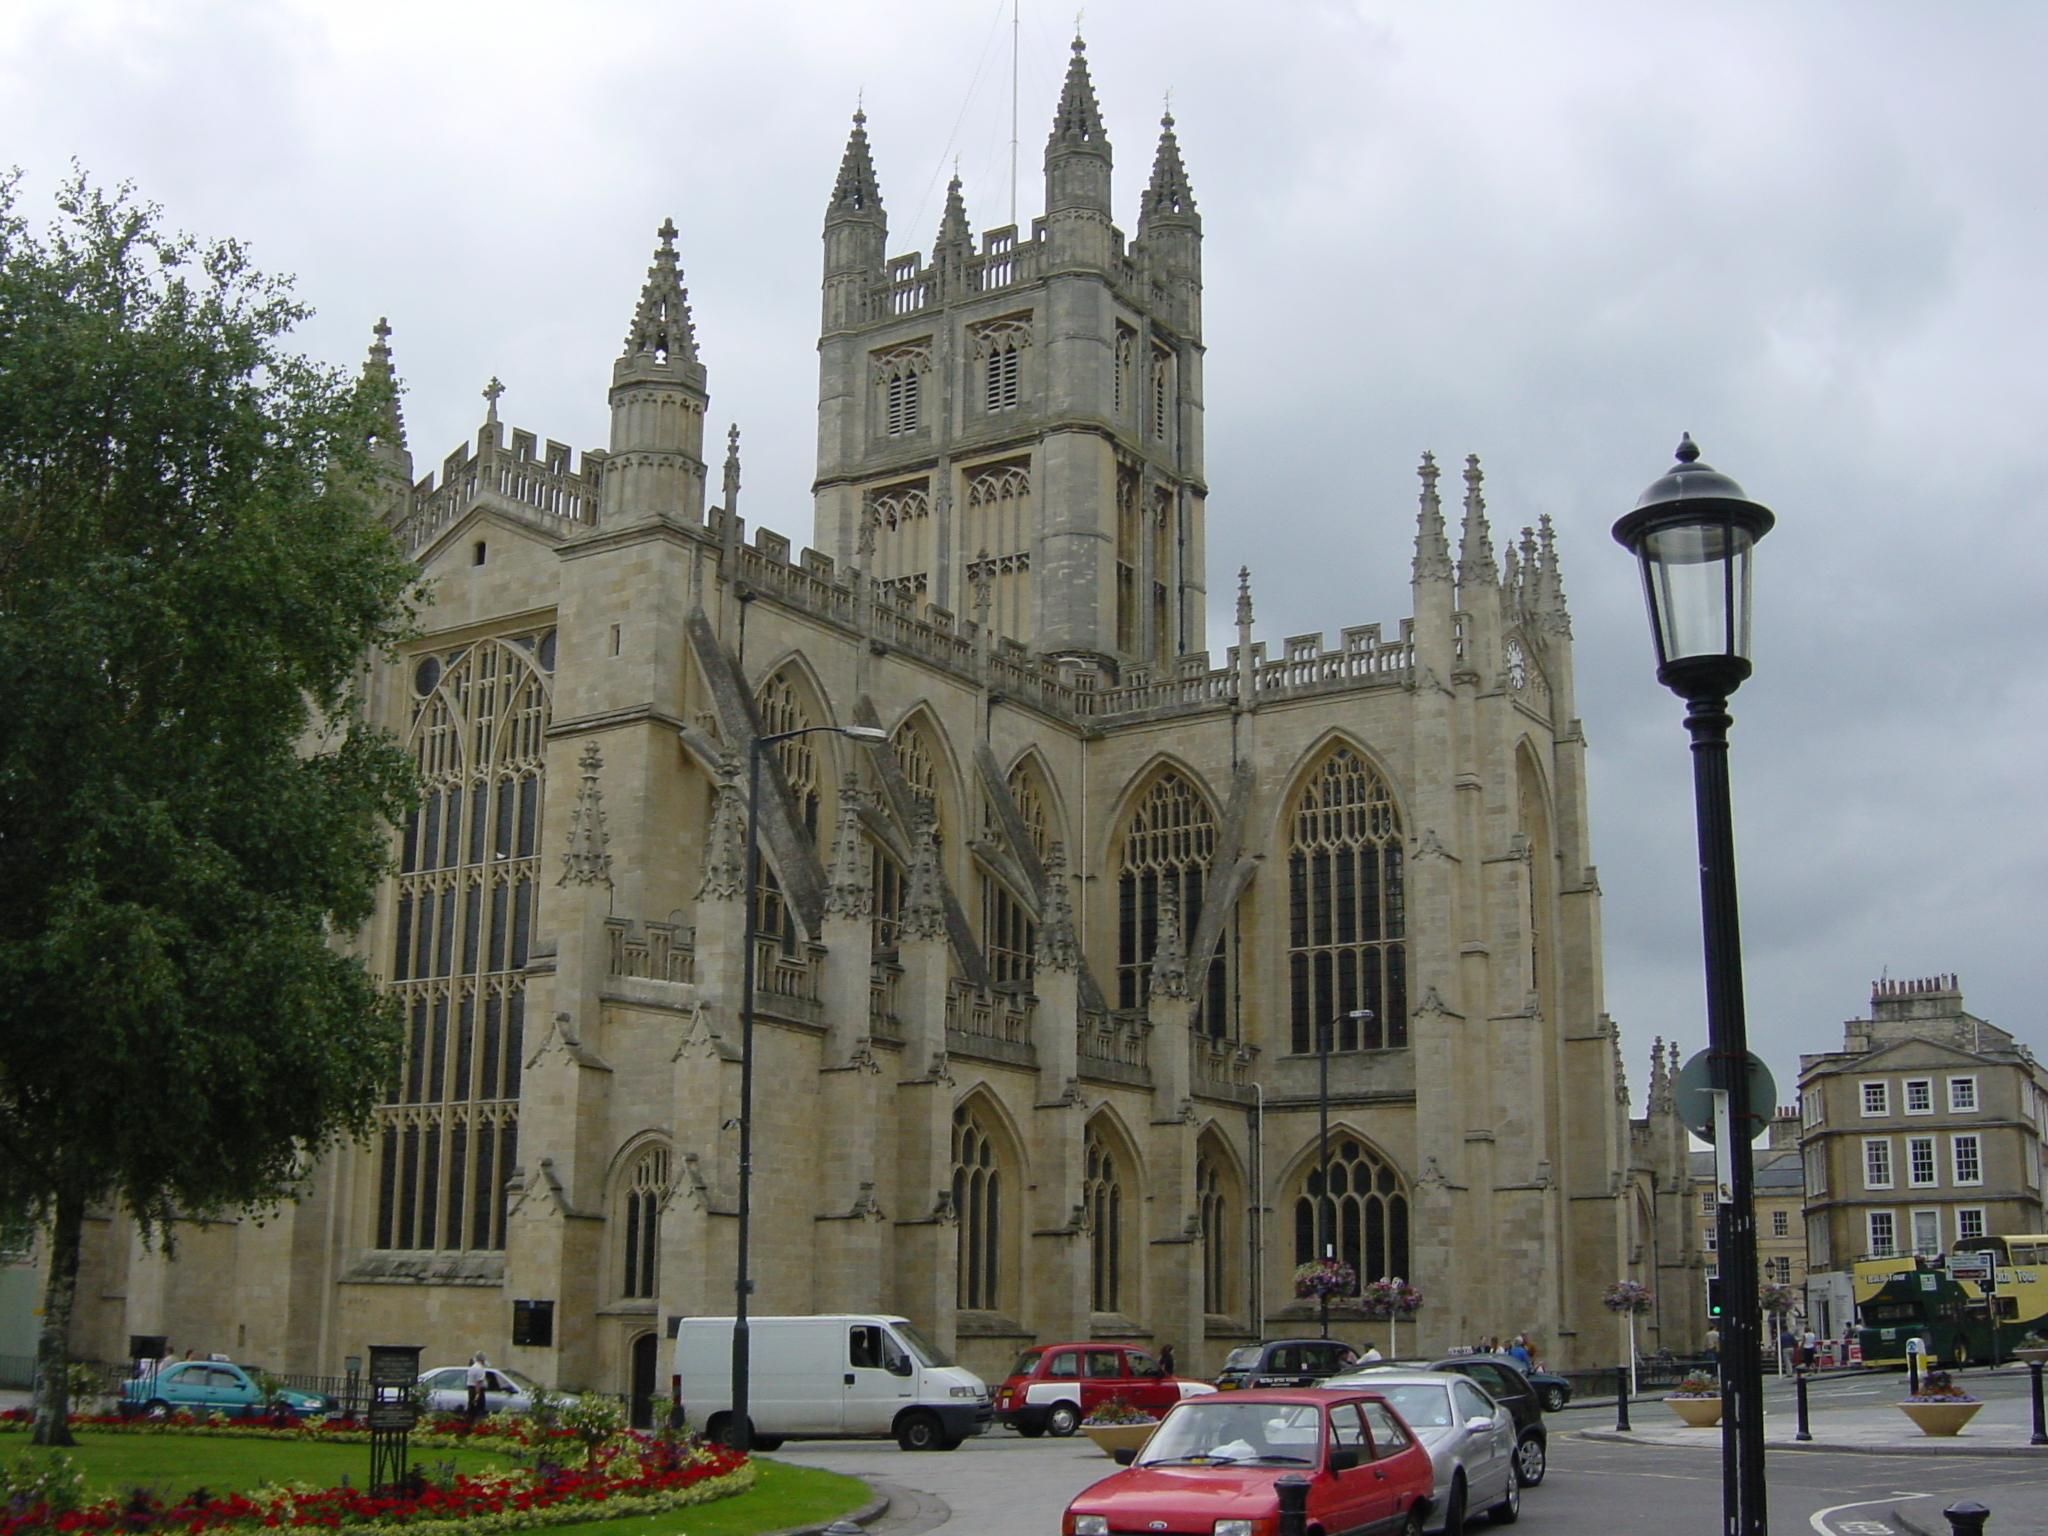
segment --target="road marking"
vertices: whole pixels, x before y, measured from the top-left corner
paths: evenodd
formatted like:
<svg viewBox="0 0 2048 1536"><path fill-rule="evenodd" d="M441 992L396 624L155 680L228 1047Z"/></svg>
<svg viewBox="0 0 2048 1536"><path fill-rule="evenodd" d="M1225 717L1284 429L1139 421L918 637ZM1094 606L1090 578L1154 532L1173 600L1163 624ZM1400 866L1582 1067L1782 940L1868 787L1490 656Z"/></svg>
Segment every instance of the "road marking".
<svg viewBox="0 0 2048 1536"><path fill-rule="evenodd" d="M1831 1507L1813 1513L1809 1518L1810 1526L1821 1536L1839 1536L1825 1522L1831 1516L1841 1511L1891 1502L1895 1499L1930 1497L1934 1495L1919 1493L1897 1493L1886 1498L1859 1501ZM1855 1521L1844 1522L1840 1529L1841 1536L1892 1536L1892 1527L1887 1523Z"/></svg>

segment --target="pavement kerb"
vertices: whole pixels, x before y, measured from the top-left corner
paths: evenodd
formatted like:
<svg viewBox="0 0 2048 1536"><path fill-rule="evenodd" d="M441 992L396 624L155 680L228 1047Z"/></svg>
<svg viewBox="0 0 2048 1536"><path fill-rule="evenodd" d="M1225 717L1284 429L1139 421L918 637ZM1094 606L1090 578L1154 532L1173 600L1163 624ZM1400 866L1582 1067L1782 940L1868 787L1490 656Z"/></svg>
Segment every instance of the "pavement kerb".
<svg viewBox="0 0 2048 1536"><path fill-rule="evenodd" d="M1817 1441L1808 1442L1768 1441L1766 1447L1768 1452L1826 1452L1886 1456L1958 1456L2048 1457L2048 1447L1997 1445L1987 1445L1973 1441L1957 1439L1928 1442L1924 1444L1878 1445ZM1578 1430L1566 1432L1580 1439L1649 1446L1670 1446L1673 1442L1651 1436L1607 1430ZM1695 1448L1718 1451L1718 1445L1702 1445Z"/></svg>
<svg viewBox="0 0 2048 1536"><path fill-rule="evenodd" d="M760 1533L760 1536L818 1536L832 1525L842 1521L849 1521L864 1528L881 1518L889 1510L892 1500L884 1485L868 1483L875 1496L852 1512L834 1516L827 1520Z"/></svg>
<svg viewBox="0 0 2048 1536"><path fill-rule="evenodd" d="M1902 1506L1895 1506L1890 1513L1890 1518L1911 1536L1949 1536L1947 1531L1938 1532L1931 1530L1919 1520L1909 1515ZM1938 1522L1944 1526L1948 1523L1943 1520Z"/></svg>

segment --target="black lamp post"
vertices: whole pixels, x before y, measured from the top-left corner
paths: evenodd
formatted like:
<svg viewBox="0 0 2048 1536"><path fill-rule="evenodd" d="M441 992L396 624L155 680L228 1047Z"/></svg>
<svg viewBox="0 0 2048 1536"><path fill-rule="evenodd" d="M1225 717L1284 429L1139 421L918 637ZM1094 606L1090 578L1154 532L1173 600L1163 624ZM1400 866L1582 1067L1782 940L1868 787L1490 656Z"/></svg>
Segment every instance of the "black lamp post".
<svg viewBox="0 0 2048 1536"><path fill-rule="evenodd" d="M730 1417L726 1436L729 1446L744 1453L751 1448L749 1297L753 1286L749 1271L752 1169L751 1165L757 927L759 867L758 834L761 766L765 748L811 733L827 732L870 744L887 743L887 732L875 727L816 726L759 736L752 743L749 756L744 895L745 905L740 1017L741 1029L741 1077L739 1119L737 1243Z"/></svg>
<svg viewBox="0 0 2048 1536"><path fill-rule="evenodd" d="M1321 1258L1335 1259L1336 1210L1330 1187L1328 1150L1329 1128L1329 1091L1328 1076L1330 1036L1335 1021L1325 1019L1318 1025L1317 1046L1319 1067L1318 1222L1321 1233ZM1329 1295L1326 1288L1319 1292L1319 1316L1321 1337L1328 1338ZM1374 1018L1372 1010L1362 1009L1349 1012L1344 1016L1358 1022Z"/></svg>
<svg viewBox="0 0 2048 1536"><path fill-rule="evenodd" d="M1728 763L1728 697L1750 674L1750 552L1775 523L1774 514L1749 498L1735 481L1698 462L1698 449L1687 434L1677 451L1677 465L1644 492L1634 509L1615 524L1614 537L1638 556L1658 655L1658 679L1687 701L1693 755L1712 1086L1728 1096L1727 1193L1718 1209L1717 1236L1725 1305L1722 1321L1724 1536L1763 1536L1767 1529L1764 1464L1762 1346L1751 1143L1758 1108L1749 1103L1746 1036Z"/></svg>

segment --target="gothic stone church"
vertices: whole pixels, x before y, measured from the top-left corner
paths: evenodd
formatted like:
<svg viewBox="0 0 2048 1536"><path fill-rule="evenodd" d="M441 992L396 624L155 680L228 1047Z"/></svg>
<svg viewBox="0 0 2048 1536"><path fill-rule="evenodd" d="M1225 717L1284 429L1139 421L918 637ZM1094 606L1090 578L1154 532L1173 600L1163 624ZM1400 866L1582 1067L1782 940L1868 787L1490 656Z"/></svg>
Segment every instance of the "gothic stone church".
<svg viewBox="0 0 2048 1536"><path fill-rule="evenodd" d="M707 506L707 376L667 224L612 375L610 447L581 455L497 419L417 484L393 403L391 528L438 589L423 638L374 677L374 711L412 746L428 787L363 950L406 1008L408 1048L374 1142L326 1159L304 1201L274 1216L193 1224L170 1262L104 1224L80 1292L87 1346L116 1359L129 1332L295 1371L333 1372L370 1342L425 1343L431 1365L479 1349L548 1383L643 1393L668 1376L661 1342L677 1315L730 1313L735 1259L747 760L757 738L815 727L879 727L882 745L819 730L764 748L756 922L755 1312L897 1311L988 1376L1028 1342L1104 1335L1175 1346L1183 1370L1210 1371L1237 1342L1308 1325L1291 1274L1327 1240L1362 1278L1405 1276L1425 1294L1403 1350L1524 1331L1558 1365L1618 1358L1603 1287L1683 1266L1682 1136L1628 1118L1612 1026L1601 1013L1600 931L1567 613L1548 524L1495 552L1474 460L1447 528L1435 462L1423 459L1410 620L1261 641L1241 576L1234 646L1213 660L1206 636L1200 220L1169 117L1129 237L1111 222L1112 150L1077 42L1045 154L1044 215L974 237L955 181L931 255L894 256L862 117L857 115L826 213L813 546L742 522L736 452ZM1330 1025L1330 1231L1317 1233L1318 1025ZM1340 1298L1340 1336L1388 1339ZM369 373L391 376L382 325Z"/></svg>

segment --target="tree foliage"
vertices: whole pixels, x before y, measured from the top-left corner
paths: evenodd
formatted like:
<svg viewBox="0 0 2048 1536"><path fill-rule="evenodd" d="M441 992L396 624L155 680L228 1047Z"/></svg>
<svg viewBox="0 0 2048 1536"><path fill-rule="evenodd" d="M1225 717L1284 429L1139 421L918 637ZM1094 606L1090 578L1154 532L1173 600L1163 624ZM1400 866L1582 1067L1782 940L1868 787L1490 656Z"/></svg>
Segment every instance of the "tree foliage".
<svg viewBox="0 0 2048 1536"><path fill-rule="evenodd" d="M409 762L356 708L367 648L390 643L409 621L415 572L375 520L376 474L365 447L389 401L288 350L287 333L305 314L286 282L254 271L240 245L167 233L156 208L75 177L59 193L57 220L39 237L17 211L18 177L0 179L0 670L10 693L0 716L0 1202L26 1203L51 1222L52 1273L43 1352L48 1357L66 1261L76 1273L78 1220L88 1202L118 1201L144 1222L287 1197L312 1153L336 1135L362 1131L391 1074L398 1028L372 979L338 940L367 918L388 858L388 828L414 795Z"/></svg>

